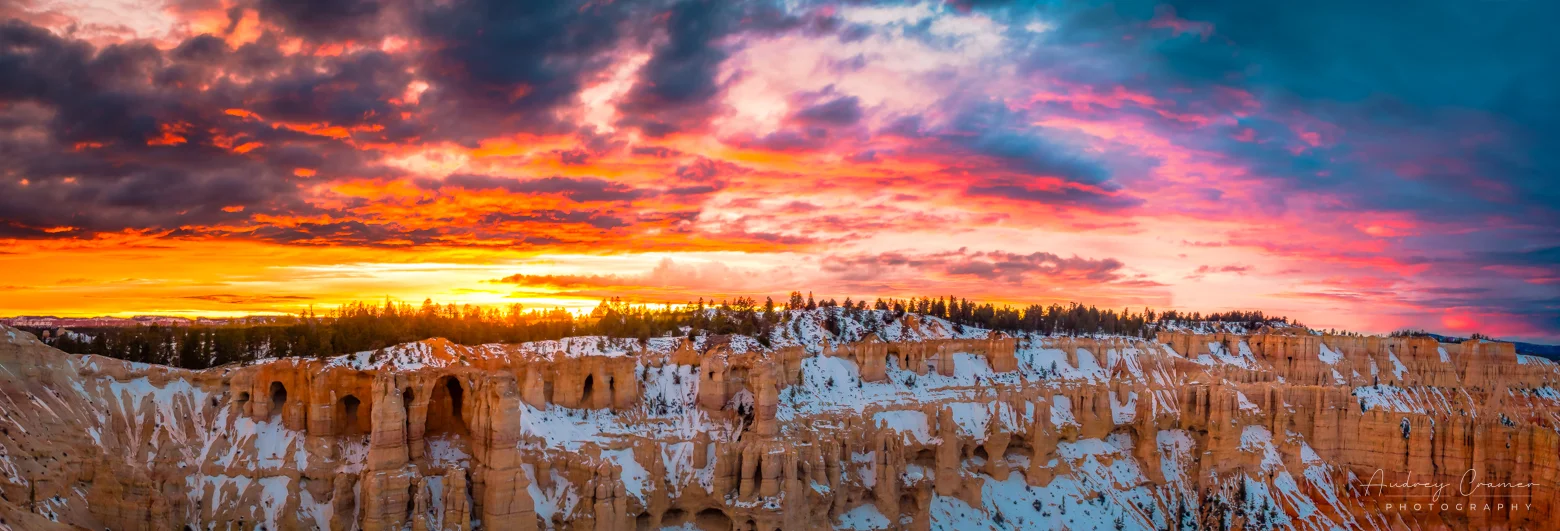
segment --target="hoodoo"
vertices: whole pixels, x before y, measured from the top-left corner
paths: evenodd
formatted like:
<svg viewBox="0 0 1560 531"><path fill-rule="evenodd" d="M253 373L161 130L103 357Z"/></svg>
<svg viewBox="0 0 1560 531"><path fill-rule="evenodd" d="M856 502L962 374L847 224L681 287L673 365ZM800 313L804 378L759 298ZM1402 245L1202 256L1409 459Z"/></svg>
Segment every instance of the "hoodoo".
<svg viewBox="0 0 1560 531"><path fill-rule="evenodd" d="M0 336L0 529L505 529L891 529L1510 528L1553 529L1560 472L1560 366L1498 342L1324 335L1291 326L1244 332L1160 331L1155 338L1018 336L872 310L853 317L820 310L785 312L786 323L763 341L745 336L662 337L645 340L587 337L509 345L463 346L439 338L327 359L276 359L194 372L60 352L13 328ZM823 331L825 318L846 320L837 333ZM1401 483L1462 485L1441 491Z"/></svg>

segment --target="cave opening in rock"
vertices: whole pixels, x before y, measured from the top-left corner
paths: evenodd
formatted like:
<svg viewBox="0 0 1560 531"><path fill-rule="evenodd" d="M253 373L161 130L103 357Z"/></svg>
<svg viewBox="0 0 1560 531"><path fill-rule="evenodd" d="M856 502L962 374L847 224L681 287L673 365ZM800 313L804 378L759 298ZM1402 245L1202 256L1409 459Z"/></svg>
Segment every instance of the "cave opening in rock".
<svg viewBox="0 0 1560 531"><path fill-rule="evenodd" d="M360 434L364 432L359 413L361 402L355 395L347 394L338 401L339 415L337 425L339 434L351 435Z"/></svg>
<svg viewBox="0 0 1560 531"><path fill-rule="evenodd" d="M240 405L245 404L250 401L250 392L240 392L238 396L237 401Z"/></svg>
<svg viewBox="0 0 1560 531"><path fill-rule="evenodd" d="M705 509L696 514L695 519L696 525L703 529L732 529L733 522L726 514L719 510L711 508L712 509Z"/></svg>
<svg viewBox="0 0 1560 531"><path fill-rule="evenodd" d="M594 407L594 398L593 394L594 390L594 380L593 375L587 375L584 380L583 384L580 407L583 408L589 408Z"/></svg>
<svg viewBox="0 0 1560 531"><path fill-rule="evenodd" d="M281 412L287 400L287 391L284 385L279 382L272 382L270 386L271 404L271 410L273 415Z"/></svg>
<svg viewBox="0 0 1560 531"><path fill-rule="evenodd" d="M469 433L464 421L463 410L464 387L460 380L450 375L438 379L433 387L427 411L427 433L431 435L452 434L464 435Z"/></svg>
<svg viewBox="0 0 1560 531"><path fill-rule="evenodd" d="M452 378L447 380L445 384L451 400L452 414L456 419L460 419L462 411L463 390L458 381Z"/></svg>
<svg viewBox="0 0 1560 531"><path fill-rule="evenodd" d="M402 397L403 401L403 409L406 413L403 417L403 434L410 439L411 435L411 422L412 416L411 411L414 394L411 387L407 387L403 389Z"/></svg>
<svg viewBox="0 0 1560 531"><path fill-rule="evenodd" d="M409 487L405 511L405 514L412 515L416 513L416 499L419 488L418 482L412 482Z"/></svg>

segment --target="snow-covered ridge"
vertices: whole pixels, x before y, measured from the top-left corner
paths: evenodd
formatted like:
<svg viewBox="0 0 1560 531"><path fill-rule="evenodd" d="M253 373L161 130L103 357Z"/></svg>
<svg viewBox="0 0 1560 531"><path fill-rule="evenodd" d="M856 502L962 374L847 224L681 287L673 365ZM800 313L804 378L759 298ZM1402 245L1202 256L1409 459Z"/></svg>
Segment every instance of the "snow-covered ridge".
<svg viewBox="0 0 1560 531"><path fill-rule="evenodd" d="M689 347L701 353L718 342L729 354L768 353L791 347L800 347L812 354L822 352L826 346L859 341L872 334L885 341L916 341L983 338L991 333L988 329L957 325L936 317L913 315L895 316L887 310L847 310L840 308L821 308L814 310L782 311L783 321L769 334L767 347L758 338L741 335L719 336L700 334L693 338ZM684 336L651 337L646 340L600 336L583 336L510 344L460 345L441 338L411 342L380 349L336 356L328 359L326 367L362 370L414 371L422 369L473 365L475 361L508 359L546 361L583 357L609 357L669 355L684 345ZM831 333L827 329L831 320L839 333ZM275 360L262 360L255 363L267 363Z"/></svg>
<svg viewBox="0 0 1560 531"><path fill-rule="evenodd" d="M1185 332L1203 334L1223 333L1244 334L1256 333L1262 330L1292 330L1309 331L1305 328L1295 324L1277 320L1265 322L1255 327L1250 327L1247 323L1235 322L1207 321L1161 320L1157 322L1157 331L1174 332Z"/></svg>
<svg viewBox="0 0 1560 531"><path fill-rule="evenodd" d="M332 357L327 360L326 366L364 370L414 371L423 369L473 365L474 361L507 358L543 361L592 356L609 357L650 354L667 354L676 349L683 339L668 337L651 338L644 342L634 339L597 336L577 336L556 340L549 340L512 344L486 344L474 346L459 345L441 338L437 338L395 345L387 348Z"/></svg>
<svg viewBox="0 0 1560 531"><path fill-rule="evenodd" d="M1387 418L1394 431L1400 418L1415 417L1414 438L1433 432L1417 416L1453 417L1476 398L1410 380L1460 365L1443 349L1363 351L1356 345L1329 346L1308 335L1317 368L1350 373L1346 382L1235 378L1284 369L1261 345L1275 336L1194 341L1188 353L1154 340L1117 337L1057 338L1020 334L1006 370L994 369L993 357L959 347L944 354L952 369L921 372L893 358L868 382L864 367L884 361L880 354L858 358L839 343L875 336L887 342L985 338L990 331L923 317L885 320L873 311L848 317L825 310L798 313L762 342L750 336L635 339L583 337L509 345L459 346L438 338L324 360L327 368L422 373L392 378L350 378L415 382L425 412L452 412L447 419L515 422L528 494L545 529L594 509L603 480L633 507L694 490L710 493L730 480L715 470L741 470L742 448L787 449L797 455L823 441L846 441L838 475L797 483L827 497L846 490L851 504L828 513L839 527L874 529L904 526L902 514L877 508L863 493L896 481L903 492L917 492L939 478L977 478L971 496L924 493L932 529L1158 529L1175 527L1176 505L1212 503L1191 490L1215 471L1217 484L1238 486L1240 494L1225 499L1282 527L1301 529L1361 528L1339 497L1351 496L1334 448L1312 449L1301 435L1265 423L1280 410L1293 411L1282 385L1330 386L1345 419ZM289 384L288 397L259 413L269 396L239 400L228 369L200 373L61 354L62 366L46 389L0 362L1 425L16 433L68 426L128 469L185 475L173 491L192 500L179 516L201 528L241 519L273 529L300 521L301 527L342 528L335 502L320 492L363 497L370 490L303 488L304 482L366 472L368 435L334 430L338 400L355 389ZM425 398L467 378L490 384L510 376L469 369L496 360L564 361L587 357L606 357L577 365L621 365L616 382L637 384L639 393L632 404L585 408L519 401L462 410L459 402ZM724 408L700 404L704 367L667 361L682 348L764 354L802 348L797 379L779 385L774 438L752 429L755 395L745 389ZM436 493L450 485L425 469L484 466L471 444L483 423L470 424L470 432L441 431L426 417L428 432L415 441L424 487ZM1199 414L1180 410L1188 393L1209 392L1212 408L1226 407L1232 437L1207 439L1204 429L1149 424ZM740 499L735 488L712 502L739 515L750 509L817 502L798 491ZM37 464L0 436L0 482L35 482ZM1553 409L1560 394L1547 385L1506 391L1508 402ZM59 500L34 506L63 522L87 497L58 491ZM1038 433L1056 446L1052 456L1031 447L1003 452L1010 435ZM306 373L322 366L317 361L272 359ZM250 366L235 369L281 379L279 367ZM893 462L878 441L894 441L907 451ZM1235 456L1246 468L1209 461L1207 455ZM1510 427L1535 425L1531 418L1501 417ZM952 458L932 455L948 444L962 445ZM1556 365L1523 362L1522 370L1553 371ZM720 385L745 386L756 380L735 376ZM1055 474L1044 482L1025 481L1037 473ZM18 334L0 336L0 342L28 341ZM256 379L248 391L263 390L270 382ZM298 405L311 392L328 398ZM493 396L472 394L465 404ZM1374 376L1389 384L1365 385Z"/></svg>

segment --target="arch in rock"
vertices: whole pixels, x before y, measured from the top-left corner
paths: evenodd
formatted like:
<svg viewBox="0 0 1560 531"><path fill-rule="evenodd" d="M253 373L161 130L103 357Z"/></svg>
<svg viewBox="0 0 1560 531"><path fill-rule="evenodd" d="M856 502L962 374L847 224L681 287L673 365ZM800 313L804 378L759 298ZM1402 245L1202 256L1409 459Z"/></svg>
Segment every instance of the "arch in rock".
<svg viewBox="0 0 1560 531"><path fill-rule="evenodd" d="M885 370L900 369L908 369L907 362L907 358L896 343L888 343L885 351Z"/></svg>
<svg viewBox="0 0 1560 531"><path fill-rule="evenodd" d="M729 516L718 509L712 508L708 508L697 513L694 518L696 525L703 529L733 529L733 523Z"/></svg>
<svg viewBox="0 0 1560 531"><path fill-rule="evenodd" d="M426 415L426 431L427 435L450 434L465 435L470 432L465 420L466 394L465 382L451 375L446 375L437 379L432 388Z"/></svg>
<svg viewBox="0 0 1560 531"><path fill-rule="evenodd" d="M371 431L368 415L361 415L361 400L350 393L341 397L336 403L336 434L341 435L356 435Z"/></svg>
<svg viewBox="0 0 1560 531"><path fill-rule="evenodd" d="M671 508L661 515L661 522L662 526L677 526L689 522L690 515L686 511L676 508Z"/></svg>
<svg viewBox="0 0 1560 531"><path fill-rule="evenodd" d="M594 407L594 375L589 374L584 377L582 386L580 403L578 405L581 409Z"/></svg>
<svg viewBox="0 0 1560 531"><path fill-rule="evenodd" d="M281 413L287 401L287 391L285 385L280 382L274 381L269 385L269 390L271 402L271 415L277 415Z"/></svg>

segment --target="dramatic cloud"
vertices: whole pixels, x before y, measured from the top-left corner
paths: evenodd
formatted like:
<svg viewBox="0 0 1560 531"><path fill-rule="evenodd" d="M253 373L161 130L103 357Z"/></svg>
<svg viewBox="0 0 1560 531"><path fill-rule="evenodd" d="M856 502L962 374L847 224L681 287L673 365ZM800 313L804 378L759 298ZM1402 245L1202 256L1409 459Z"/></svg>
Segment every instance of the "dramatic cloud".
<svg viewBox="0 0 1560 531"><path fill-rule="evenodd" d="M1248 266L1236 265L1216 266L1202 265L1192 272L1192 274L1186 276L1187 279L1200 279L1211 274L1229 273L1243 275L1252 269Z"/></svg>
<svg viewBox="0 0 1560 531"><path fill-rule="evenodd" d="M547 177L538 179L520 180L507 179L481 175L458 174L452 175L433 185L436 189L455 188L470 190L503 190L513 194L525 195L534 194L557 194L577 202L612 201L627 201L649 196L650 192L635 189L616 182L593 178Z"/></svg>
<svg viewBox="0 0 1560 531"><path fill-rule="evenodd" d="M842 96L837 98L803 108L792 114L792 119L801 123L830 126L847 126L855 124L862 119L863 112L860 107L858 98L851 96Z"/></svg>
<svg viewBox="0 0 1560 531"><path fill-rule="evenodd" d="M75 5L31 2L0 6L0 232L0 271L8 288L0 313L270 312L380 296L585 307L612 293L651 303L812 290L835 297L957 294L1016 304L1060 301L1211 310L1257 308L1315 324L1382 332L1404 326L1560 341L1560 154L1560 102L1552 89L1559 48L1547 44L1553 3L1429 1L1404 18L1401 8L1336 1L1278 6L1154 1L1041 5L1018 2L805 2L682 0L612 1L216 0L145 4L146 15L114 20Z"/></svg>
<svg viewBox="0 0 1560 531"><path fill-rule="evenodd" d="M958 252L923 255L896 253L885 253L881 255L831 260L824 267L825 271L845 272L864 267L872 271L872 276L883 274L879 267L901 267L927 274L941 273L951 277L967 277L1021 285L1030 280L1053 281L1071 280L1102 283L1119 279L1123 264L1114 258L1087 259L1074 256L1066 258L1047 252L1020 254L998 251L969 252L961 248ZM871 276L856 275L857 278L865 279Z"/></svg>

